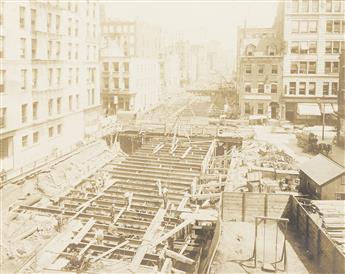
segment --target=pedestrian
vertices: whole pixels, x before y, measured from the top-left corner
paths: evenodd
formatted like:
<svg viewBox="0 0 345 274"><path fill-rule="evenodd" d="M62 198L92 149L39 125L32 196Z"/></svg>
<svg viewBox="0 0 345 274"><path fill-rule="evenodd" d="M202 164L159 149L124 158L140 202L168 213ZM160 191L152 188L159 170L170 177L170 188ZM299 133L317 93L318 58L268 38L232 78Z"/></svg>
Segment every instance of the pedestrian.
<svg viewBox="0 0 345 274"><path fill-rule="evenodd" d="M163 201L164 206L165 210L167 208L168 198L168 190L165 186L162 191Z"/></svg>

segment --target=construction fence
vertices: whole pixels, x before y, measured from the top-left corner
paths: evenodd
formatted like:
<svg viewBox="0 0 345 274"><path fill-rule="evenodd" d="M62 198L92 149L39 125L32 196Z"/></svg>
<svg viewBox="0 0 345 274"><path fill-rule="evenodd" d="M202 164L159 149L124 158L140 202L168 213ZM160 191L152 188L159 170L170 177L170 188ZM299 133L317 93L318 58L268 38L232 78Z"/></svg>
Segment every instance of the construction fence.
<svg viewBox="0 0 345 274"><path fill-rule="evenodd" d="M320 272L345 273L345 255L332 240L325 230L313 220L311 216L298 201L296 197L290 196L288 216L290 225L293 225L297 233L302 240L307 251L314 262L318 264Z"/></svg>

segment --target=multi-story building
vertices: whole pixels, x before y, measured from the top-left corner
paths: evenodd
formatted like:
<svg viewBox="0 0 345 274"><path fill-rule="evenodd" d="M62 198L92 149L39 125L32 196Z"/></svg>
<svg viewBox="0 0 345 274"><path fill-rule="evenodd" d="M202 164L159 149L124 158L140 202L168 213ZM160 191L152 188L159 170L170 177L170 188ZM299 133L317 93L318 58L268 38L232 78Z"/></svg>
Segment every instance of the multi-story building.
<svg viewBox="0 0 345 274"><path fill-rule="evenodd" d="M344 148L345 144L345 49L343 49L341 54L340 61L339 82L338 103L338 110L337 117L338 115L337 128L337 143Z"/></svg>
<svg viewBox="0 0 345 274"><path fill-rule="evenodd" d="M55 1L2 1L0 10L1 14L0 19L0 48L1 64L0 77L1 131L0 135L1 141L1 168L7 171L15 170L56 153L83 140L85 136L97 130L95 121L99 114L99 59L98 54L99 28L98 24L99 14L97 2Z"/></svg>
<svg viewBox="0 0 345 274"><path fill-rule="evenodd" d="M114 114L119 110L139 112L144 112L155 106L158 102L161 89L160 84L159 59L161 34L160 29L145 23L134 21L117 20L102 18L101 26L102 30L103 49L101 50L102 68L102 96L103 106L108 114Z"/></svg>
<svg viewBox="0 0 345 274"><path fill-rule="evenodd" d="M154 107L158 102L160 87L159 65L156 59L141 57L131 57L125 56L121 49L114 40L109 45L101 50L102 74L101 84L102 103L107 115L113 115L120 111L125 111L144 112Z"/></svg>
<svg viewBox="0 0 345 274"><path fill-rule="evenodd" d="M284 92L283 97L286 107L286 117L288 120L295 121L307 116L314 117L320 116L320 110L325 109L326 113L335 108L337 98L339 66L339 55L340 51L345 46L345 21L344 17L345 7L345 2L340 0L290 0L284 2L284 29L285 51L283 63L283 76ZM325 108L321 107L323 104L327 104Z"/></svg>
<svg viewBox="0 0 345 274"><path fill-rule="evenodd" d="M282 84L282 56L283 52L281 40L278 29L274 28L247 28L245 27L238 30L237 51L237 87L239 99L240 112L241 116L258 115L264 115L270 118L279 119L283 110L281 102Z"/></svg>

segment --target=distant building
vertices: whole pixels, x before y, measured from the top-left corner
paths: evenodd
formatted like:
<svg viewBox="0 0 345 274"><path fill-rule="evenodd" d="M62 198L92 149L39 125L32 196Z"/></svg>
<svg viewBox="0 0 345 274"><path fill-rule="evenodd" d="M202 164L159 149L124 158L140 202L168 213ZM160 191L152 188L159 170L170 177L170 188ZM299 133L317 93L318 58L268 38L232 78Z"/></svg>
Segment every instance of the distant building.
<svg viewBox="0 0 345 274"><path fill-rule="evenodd" d="M114 114L120 110L127 111L144 112L152 108L158 104L161 91L160 82L160 69L159 62L161 42L161 32L159 28L150 25L142 22L121 20L102 18L101 26L102 34L102 48L101 52L102 66L102 101L106 114Z"/></svg>
<svg viewBox="0 0 345 274"><path fill-rule="evenodd" d="M241 116L262 115L275 119L279 119L282 115L284 111L281 100L281 96L283 88L282 83L282 62L283 50L279 33L275 28L249 28L243 27L238 30L237 61L237 87L239 98L240 112Z"/></svg>
<svg viewBox="0 0 345 274"><path fill-rule="evenodd" d="M102 62L101 73L102 76L101 81L101 88L102 102L104 110L107 115L113 115L120 111L128 111L141 112L146 111L152 108L158 103L159 93L160 92L159 65L157 59L141 57L125 57L121 49L114 41L109 43L109 46L105 47L101 50L101 64Z"/></svg>
<svg viewBox="0 0 345 274"><path fill-rule="evenodd" d="M311 195L314 198L325 200L345 199L345 168L337 163L331 160L322 154L319 154L310 160L304 163L300 167L300 186L302 193Z"/></svg>
<svg viewBox="0 0 345 274"><path fill-rule="evenodd" d="M30 166L34 166L34 162L43 162L69 150L74 145L83 140L86 136L97 132L100 113L99 78L99 5L95 2L59 1L2 1L0 9L0 25L1 30L0 45L1 68L0 73L0 92L1 110L0 123L1 131L0 136L1 148L0 152L1 168L7 171L13 171Z"/></svg>
<svg viewBox="0 0 345 274"><path fill-rule="evenodd" d="M325 114L330 114L336 111L338 85L339 63L339 55L340 51L345 46L345 22L344 18L345 2L336 0L290 0L284 2L284 14L283 12L285 51L283 69L283 80L284 88L283 99L285 104L286 114L286 119L296 122L300 119L311 118L316 117L321 124L321 120L320 110L325 109ZM325 108L320 106L326 103Z"/></svg>
<svg viewBox="0 0 345 274"><path fill-rule="evenodd" d="M339 83L338 102L338 111L337 116L338 114L337 129L337 143L344 148L345 144L345 47L342 51L340 59Z"/></svg>

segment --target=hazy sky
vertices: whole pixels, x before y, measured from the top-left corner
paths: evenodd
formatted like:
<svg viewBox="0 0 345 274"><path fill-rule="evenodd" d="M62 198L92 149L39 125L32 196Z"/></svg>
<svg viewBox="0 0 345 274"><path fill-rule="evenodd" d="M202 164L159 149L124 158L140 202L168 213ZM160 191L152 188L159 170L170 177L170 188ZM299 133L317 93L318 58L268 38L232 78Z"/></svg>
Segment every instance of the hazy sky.
<svg viewBox="0 0 345 274"><path fill-rule="evenodd" d="M260 27L271 27L276 13L277 4L277 0L258 0L246 1L242 0L204 1L159 0L151 1L135 1L127 0L125 1L111 1L103 2L106 7L106 13L108 17L123 19L135 19L152 23L166 29L185 33L184 37L189 39L194 42L206 40L217 40L221 42L225 48L233 52L236 44L237 26L242 25L247 21L247 26Z"/></svg>

